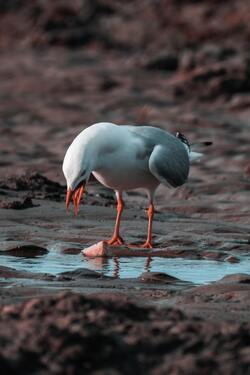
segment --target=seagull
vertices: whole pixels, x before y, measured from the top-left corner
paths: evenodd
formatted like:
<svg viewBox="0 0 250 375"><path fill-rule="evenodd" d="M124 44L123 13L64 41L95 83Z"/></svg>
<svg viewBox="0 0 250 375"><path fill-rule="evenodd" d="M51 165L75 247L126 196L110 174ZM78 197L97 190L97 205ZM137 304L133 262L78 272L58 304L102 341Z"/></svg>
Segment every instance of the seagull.
<svg viewBox="0 0 250 375"><path fill-rule="evenodd" d="M191 146L185 136L179 132L174 135L157 127L149 126L117 125L109 122L100 122L92 125L84 129L73 141L66 152L63 163L63 171L67 184L66 207L68 211L71 200L73 202L75 215L77 215L81 199L91 174L103 185L114 190L117 198L117 214L113 236L106 243L116 246L125 244L120 234L120 224L122 212L124 207L123 192L139 188L145 188L149 202L147 211L148 217L148 229L146 242L139 247L151 249L153 247L152 240L152 226L154 214L154 197L156 189L161 183L169 187L179 187L187 181L191 162L200 158L202 154L191 150ZM213 142L202 142L203 145L209 145Z"/></svg>

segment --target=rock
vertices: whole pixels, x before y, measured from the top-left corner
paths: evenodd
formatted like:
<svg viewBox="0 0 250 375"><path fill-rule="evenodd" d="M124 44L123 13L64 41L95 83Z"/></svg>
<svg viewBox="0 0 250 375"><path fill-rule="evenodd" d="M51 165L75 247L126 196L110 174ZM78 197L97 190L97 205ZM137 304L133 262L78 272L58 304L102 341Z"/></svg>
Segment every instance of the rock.
<svg viewBox="0 0 250 375"><path fill-rule="evenodd" d="M58 280L63 279L61 280L65 280L65 278L69 280L79 279L92 278L98 278L102 277L102 275L92 270L87 269L83 268L79 268L72 271L69 271L61 273L58 276Z"/></svg>
<svg viewBox="0 0 250 375"><path fill-rule="evenodd" d="M215 250L211 251L208 250L203 252L203 258L206 259L218 261L224 258L226 254L225 252Z"/></svg>
<svg viewBox="0 0 250 375"><path fill-rule="evenodd" d="M168 71L173 72L171 71L176 71L178 67L178 59L176 55L174 54L167 53L165 54L159 54L161 55L151 57L145 64L144 62L144 67L150 70L157 70Z"/></svg>
<svg viewBox="0 0 250 375"><path fill-rule="evenodd" d="M108 246L107 245L104 241L101 241L96 244L92 245L89 247L82 250L82 252L85 256L94 257L102 257L107 256L107 250Z"/></svg>
<svg viewBox="0 0 250 375"><path fill-rule="evenodd" d="M21 241L1 241L0 244L0 254L6 254L16 256L20 256L31 257L41 255L48 253L48 250L42 247L29 242Z"/></svg>
<svg viewBox="0 0 250 375"><path fill-rule="evenodd" d="M167 284L171 283L175 283L180 281L179 279L164 273L160 272L143 272L139 278L139 279L144 282L156 282L167 283Z"/></svg>
<svg viewBox="0 0 250 375"><path fill-rule="evenodd" d="M231 263L239 263L240 261L240 259L232 255L231 255L227 257L223 260Z"/></svg>
<svg viewBox="0 0 250 375"><path fill-rule="evenodd" d="M12 202L6 201L0 201L0 208L9 209L25 209L40 206L38 205L34 205L31 198L29 197L27 197L22 200L24 201L10 201Z"/></svg>
<svg viewBox="0 0 250 375"><path fill-rule="evenodd" d="M0 277L3 278L24 278L29 277L29 273L25 271L19 271L13 268L2 266L0 266Z"/></svg>
<svg viewBox="0 0 250 375"><path fill-rule="evenodd" d="M50 180L46 177L38 173L28 173L20 176L10 177L4 180L0 180L0 188L5 189L17 191L37 191L47 193L49 194L61 192L61 193L65 193L65 187L56 182Z"/></svg>
<svg viewBox="0 0 250 375"><path fill-rule="evenodd" d="M250 275L246 274L243 274L239 273L237 274L233 274L224 276L224 277L216 282L221 283L237 283L242 284L240 283L245 283L249 284L250 282Z"/></svg>
<svg viewBox="0 0 250 375"><path fill-rule="evenodd" d="M9 267L0 266L0 277L10 279L10 278L19 279L31 279L29 280L35 279L40 280L51 281L55 279L56 277L53 275L45 273L34 273L27 271L20 271L13 268Z"/></svg>

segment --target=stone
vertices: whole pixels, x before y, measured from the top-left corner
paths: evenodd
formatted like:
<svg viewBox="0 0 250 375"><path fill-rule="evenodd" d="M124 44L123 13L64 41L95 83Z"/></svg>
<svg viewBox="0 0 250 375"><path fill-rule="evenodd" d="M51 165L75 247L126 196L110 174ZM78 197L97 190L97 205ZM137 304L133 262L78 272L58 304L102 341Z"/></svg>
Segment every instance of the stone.
<svg viewBox="0 0 250 375"><path fill-rule="evenodd" d="M48 250L45 248L34 244L30 242L22 241L0 241L0 254L3 253L11 255L20 256L31 256L42 255L48 253Z"/></svg>
<svg viewBox="0 0 250 375"><path fill-rule="evenodd" d="M153 282L170 283L174 283L180 281L179 279L165 273L161 272L145 272L141 274L140 279L141 281L146 282Z"/></svg>
<svg viewBox="0 0 250 375"><path fill-rule="evenodd" d="M216 282L221 283L238 283L240 284L245 283L249 284L250 282L250 275L241 273L237 273L235 274L227 275L223 277L223 278Z"/></svg>
<svg viewBox="0 0 250 375"><path fill-rule="evenodd" d="M115 256L136 257L148 257L148 256L152 257L156 256L157 257L173 257L170 251L166 248L162 248L148 249L136 247L131 247L134 245L128 246L124 245L118 246L109 245L106 241L101 241L82 250L83 255L90 257L111 257ZM173 251L174 255L176 253Z"/></svg>
<svg viewBox="0 0 250 375"><path fill-rule="evenodd" d="M239 263L240 262L239 258L236 257L232 255L231 255L227 257L223 260L231 263Z"/></svg>

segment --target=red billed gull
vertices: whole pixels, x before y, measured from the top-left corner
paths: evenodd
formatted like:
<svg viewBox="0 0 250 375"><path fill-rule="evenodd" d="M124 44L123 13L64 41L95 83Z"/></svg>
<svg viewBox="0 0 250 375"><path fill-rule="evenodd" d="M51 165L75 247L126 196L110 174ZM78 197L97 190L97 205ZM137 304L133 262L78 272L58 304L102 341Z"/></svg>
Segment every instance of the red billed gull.
<svg viewBox="0 0 250 375"><path fill-rule="evenodd" d="M161 183L169 187L177 187L183 185L187 180L191 161L200 158L202 154L191 151L189 143L185 137L179 132L175 136L159 128L147 126L134 126L126 125L120 126L110 123L102 123L95 124L83 130L73 141L66 153L63 164L63 172L67 182L66 208L73 201L75 214L77 214L81 198L85 187L92 173L100 183L116 192L117 200L117 214L114 232L112 238L107 242L111 245L122 245L123 241L119 233L121 216L124 206L122 195L123 191L141 188L145 189L149 198L148 215L148 230L146 242L140 247L152 248L152 225L154 213L154 195L157 188ZM204 142L203 144L209 144L212 142Z"/></svg>

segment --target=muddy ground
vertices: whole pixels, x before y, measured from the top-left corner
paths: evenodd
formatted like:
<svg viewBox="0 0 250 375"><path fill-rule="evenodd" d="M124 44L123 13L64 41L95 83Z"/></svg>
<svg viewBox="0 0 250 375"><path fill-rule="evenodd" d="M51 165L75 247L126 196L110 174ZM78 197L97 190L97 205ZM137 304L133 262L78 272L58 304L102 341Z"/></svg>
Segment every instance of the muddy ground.
<svg viewBox="0 0 250 375"><path fill-rule="evenodd" d="M250 65L249 42L250 9L247 1L184 1L178 0L127 2L107 0L61 2L19 0L0 4L0 131L0 254L5 255L33 257L46 254L56 242L62 256L68 252L79 254L83 247L110 237L115 219L115 200L112 192L91 181L77 217L65 213L65 183L61 170L63 156L72 139L86 126L99 121L110 121L120 124L155 125L174 133L181 130L192 143L209 139L214 144L204 150L204 159L192 167L189 180L183 187L171 190L160 186L157 196L154 229L154 243L157 248L165 249L169 257L239 263L250 257L250 215L249 211L250 165L249 133L250 129ZM146 263L144 274L137 278L119 279L119 264L111 277L104 277L97 272L84 269L70 271L66 274L51 275L0 267L0 300L1 304L0 331L1 348L0 365L7 374L17 373L21 366L26 373L34 373L34 368L43 373L127 373L183 374L247 374L250 370L250 272L228 276L209 285L199 286L168 276L168 270L163 274L152 273ZM146 232L146 201L142 191L128 192L122 225L122 235L129 242L143 242ZM63 290L79 294L60 294ZM87 349L95 345L91 354Z"/></svg>

